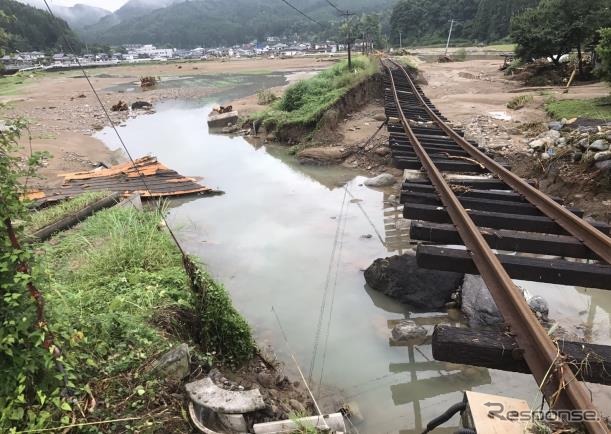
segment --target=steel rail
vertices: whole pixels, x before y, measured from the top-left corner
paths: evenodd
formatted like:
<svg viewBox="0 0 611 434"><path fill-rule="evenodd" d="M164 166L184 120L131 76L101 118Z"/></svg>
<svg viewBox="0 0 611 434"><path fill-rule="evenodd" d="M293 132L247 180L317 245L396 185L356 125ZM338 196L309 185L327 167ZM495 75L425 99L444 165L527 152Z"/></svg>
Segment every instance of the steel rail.
<svg viewBox="0 0 611 434"><path fill-rule="evenodd" d="M583 423L590 434L601 434L610 432L605 426L601 414L594 406L584 385L578 381L568 366L554 343L535 317L518 288L513 282L475 224L459 201L449 185L426 152L409 125L401 106L391 68L387 64L383 63L389 75L394 99L402 125L413 147L462 239L499 309L505 321L509 326L527 364L551 408L567 410L575 409L594 412L598 415L597 420Z"/></svg>
<svg viewBox="0 0 611 434"><path fill-rule="evenodd" d="M505 168L479 150L458 134L437 115L424 100L404 67L391 59L389 60L404 73L408 82L421 105L437 126L439 127L475 160L504 182L515 191L519 193L528 201L570 234L580 241L607 263L611 265L611 238L600 231L559 204L543 193L526 182L521 178Z"/></svg>

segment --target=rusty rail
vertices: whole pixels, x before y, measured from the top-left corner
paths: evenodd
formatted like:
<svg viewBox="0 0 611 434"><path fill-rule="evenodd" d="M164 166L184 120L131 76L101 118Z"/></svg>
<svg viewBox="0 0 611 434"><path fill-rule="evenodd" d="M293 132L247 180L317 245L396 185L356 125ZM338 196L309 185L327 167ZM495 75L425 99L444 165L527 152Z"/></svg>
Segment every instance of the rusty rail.
<svg viewBox="0 0 611 434"><path fill-rule="evenodd" d="M403 128L413 148L459 233L485 283L488 287L503 317L520 348L522 355L550 406L556 409L597 411L584 385L578 381L566 363L557 347L531 311L520 290L514 283L445 179L412 130L402 109L391 67L399 68L405 76L407 82L418 97L423 107L441 128L451 137L458 141L466 151L493 173L499 173L524 191L525 195L533 195L530 191L530 186L507 170L508 175L499 169L498 164L476 150L449 127L429 108L420 95L416 87L403 67L392 61L382 62L389 76L395 103ZM609 433L601 417L596 421L584 422L589 434ZM599 249L595 252L605 258L609 258L610 252ZM567 223L567 231L574 230L573 225ZM546 196L537 191L538 196ZM592 233L587 228L583 232ZM511 181L514 176L518 181ZM529 186L525 189L522 184ZM565 217L566 221L573 220Z"/></svg>

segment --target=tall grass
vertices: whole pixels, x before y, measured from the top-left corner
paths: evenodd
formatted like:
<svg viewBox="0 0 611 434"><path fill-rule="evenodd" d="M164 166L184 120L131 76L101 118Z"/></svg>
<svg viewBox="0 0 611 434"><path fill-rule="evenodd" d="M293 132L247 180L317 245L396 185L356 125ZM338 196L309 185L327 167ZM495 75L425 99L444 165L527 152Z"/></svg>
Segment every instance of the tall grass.
<svg viewBox="0 0 611 434"><path fill-rule="evenodd" d="M556 119L560 119L564 118L569 119L579 117L607 121L611 120L611 96L608 96L599 98L582 100L578 99L574 100L570 99L562 100L550 99L546 101L545 107L550 116Z"/></svg>
<svg viewBox="0 0 611 434"><path fill-rule="evenodd" d="M53 243L45 245L39 269L40 281L48 281L47 304L51 323L60 330L78 332L85 340L80 342L78 351L69 353L76 356L77 365L92 360L107 360L104 364L89 363L89 367L96 366L95 374L104 373L108 375L135 367L144 359L160 349L159 344L167 345L151 323L151 319L157 310L166 308L191 307L192 299L185 274L182 269L180 254L166 233L158 229L161 215L156 212L141 212L127 208L103 210L91 217L75 230L58 236Z"/></svg>
<svg viewBox="0 0 611 434"><path fill-rule="evenodd" d="M79 211L89 205L109 195L111 192L88 192L62 202L56 205L40 210L36 210L32 212L31 217L26 228L27 232L32 233Z"/></svg>
<svg viewBox="0 0 611 434"><path fill-rule="evenodd" d="M290 124L294 124L311 126L315 124L330 107L334 104L350 89L374 74L378 68L376 61L364 56L358 56L352 60L352 69L347 68L349 63L345 60L309 79L300 81L288 88L283 97L277 101L266 111L256 114L255 117L263 121L266 128L271 129Z"/></svg>

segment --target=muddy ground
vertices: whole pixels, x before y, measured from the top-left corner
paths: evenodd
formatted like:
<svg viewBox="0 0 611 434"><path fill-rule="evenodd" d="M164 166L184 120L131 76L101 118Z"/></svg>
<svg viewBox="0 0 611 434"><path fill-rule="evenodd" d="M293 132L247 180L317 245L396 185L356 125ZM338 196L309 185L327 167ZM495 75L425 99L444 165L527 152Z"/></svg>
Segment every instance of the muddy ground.
<svg viewBox="0 0 611 434"><path fill-rule="evenodd" d="M110 125L82 73L76 70L31 75L25 79L23 84L18 86L12 95L0 96L0 116L4 119L23 117L30 121L30 134L23 137L23 146L29 149L29 138L34 151L47 151L53 156L41 172L43 179L38 181L41 186L58 186L61 182L58 174L89 169L97 162L115 163L123 159L122 155L113 153L100 141L92 137L96 131ZM135 65L124 65L106 68L90 69L87 72L104 105L109 108L120 100L130 104L138 100L153 102L172 99L201 98L218 91L216 87L156 88L143 92L125 93L108 88L127 83L138 83L141 76L153 76L161 78L228 74L257 74L321 69L329 64L329 58L309 58L283 59L250 59L226 61L208 61ZM130 116L129 112L109 112L113 121L119 127ZM131 115L143 114L141 110Z"/></svg>
<svg viewBox="0 0 611 434"><path fill-rule="evenodd" d="M511 163L515 172L526 178L536 180L542 190L565 199L568 204L581 208L590 216L609 222L611 207L611 193L607 187L598 182L598 176L577 165L569 164L565 167L548 170L538 161L527 154L528 144L539 129L544 128L550 120L544 108L545 99L552 97L559 99L580 99L595 98L609 93L610 89L606 83L576 84L565 94L563 86L539 88L524 88L522 83L507 76L499 69L503 62L502 56L495 55L484 58L450 63L441 63L415 58L425 82L421 87L436 106L454 125L464 128L467 137L492 150L499 159ZM333 131L314 135L314 139L306 144L306 149L299 151L305 164L341 164L366 171L373 175L386 172L399 176L400 172L392 167L387 144L388 136L385 127L376 134L384 115L382 98L374 98L365 106L357 109L339 121ZM519 95L531 95L533 100L518 110L507 109L508 102ZM254 110L261 107L251 103L249 109ZM238 106L246 105L247 100L237 102ZM283 89L277 88L275 92L280 96Z"/></svg>

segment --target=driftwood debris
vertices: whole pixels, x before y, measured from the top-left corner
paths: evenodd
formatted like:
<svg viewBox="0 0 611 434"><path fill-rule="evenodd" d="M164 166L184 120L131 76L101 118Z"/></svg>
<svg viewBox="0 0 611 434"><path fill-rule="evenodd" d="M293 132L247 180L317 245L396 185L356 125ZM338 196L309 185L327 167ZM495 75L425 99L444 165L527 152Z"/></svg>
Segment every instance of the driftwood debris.
<svg viewBox="0 0 611 434"><path fill-rule="evenodd" d="M111 193L111 194L83 208L77 212L61 219L34 232L30 237L33 240L41 242L46 240L56 233L68 229L82 221L96 212L102 209L111 207L117 204L120 199L120 193Z"/></svg>
<svg viewBox="0 0 611 434"><path fill-rule="evenodd" d="M76 196L84 192L97 191L106 191L119 192L124 198L136 192L140 194L142 198L152 198L189 195L196 194L213 194L217 192L205 186L198 184L194 178L184 176L158 162L156 157L148 156L134 160L135 165L130 162L105 168L88 171L63 174L64 182L60 188L51 190L29 192L28 199L37 201L37 205L53 202Z"/></svg>

